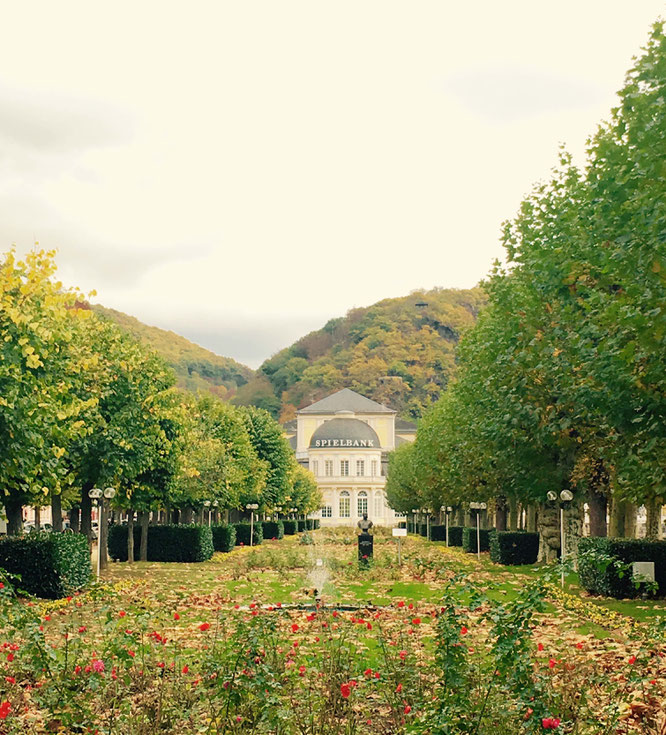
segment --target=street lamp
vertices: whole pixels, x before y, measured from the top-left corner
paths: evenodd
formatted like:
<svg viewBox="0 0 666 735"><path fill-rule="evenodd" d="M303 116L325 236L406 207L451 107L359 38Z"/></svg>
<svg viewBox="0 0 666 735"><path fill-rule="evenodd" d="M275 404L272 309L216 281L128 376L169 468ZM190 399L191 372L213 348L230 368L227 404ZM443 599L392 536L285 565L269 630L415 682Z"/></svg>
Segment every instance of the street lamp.
<svg viewBox="0 0 666 735"><path fill-rule="evenodd" d="M565 575L564 562L566 554L565 536L564 512L573 498L573 493L569 490L566 489L561 491L559 495L560 503L560 534L561 550L560 559L562 567L561 570L561 587L564 588L565 580ZM553 491L549 491L547 494L547 498L550 502L554 502L558 499L558 495Z"/></svg>
<svg viewBox="0 0 666 735"><path fill-rule="evenodd" d="M418 532L417 529L419 509L416 508L412 509L413 519L413 531L415 534L420 533L420 528Z"/></svg>
<svg viewBox="0 0 666 735"><path fill-rule="evenodd" d="M481 512L487 508L487 504L484 502L470 502L469 505L470 510L476 515L477 537L477 557L480 562L480 516Z"/></svg>
<svg viewBox="0 0 666 735"><path fill-rule="evenodd" d="M446 546L449 547L449 514L454 509L450 506L442 506L440 510L445 512L445 524L446 542Z"/></svg>
<svg viewBox="0 0 666 735"><path fill-rule="evenodd" d="M253 544L253 537L254 515L254 511L259 508L258 504L255 503L251 504L247 504L246 509L251 511L251 525L250 542L250 546L254 545Z"/></svg>
<svg viewBox="0 0 666 735"><path fill-rule="evenodd" d="M426 538L429 542L431 536L430 531L430 518L432 511L430 508L424 508L423 511L426 516Z"/></svg>
<svg viewBox="0 0 666 735"><path fill-rule="evenodd" d="M203 503L204 508L208 509L208 514L209 526L211 526L211 512L210 508L211 504L211 501L207 500L206 499Z"/></svg>

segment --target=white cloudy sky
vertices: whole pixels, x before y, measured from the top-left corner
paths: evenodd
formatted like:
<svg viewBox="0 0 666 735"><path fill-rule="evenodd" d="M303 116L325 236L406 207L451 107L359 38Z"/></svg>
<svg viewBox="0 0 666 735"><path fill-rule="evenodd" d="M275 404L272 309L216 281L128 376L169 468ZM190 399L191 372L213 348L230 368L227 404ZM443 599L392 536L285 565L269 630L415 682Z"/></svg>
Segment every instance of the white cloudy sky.
<svg viewBox="0 0 666 735"><path fill-rule="evenodd" d="M173 329L215 351L255 366L270 354L349 308L424 287L472 287L501 253L497 238L501 221L511 216L532 184L549 173L561 141L580 157L587 137L607 114L633 57L646 41L651 23L666 11L665 2L653 0L475 0L465 3L446 0L309 0L137 2L3 2L0 50L0 253L15 243L21 253L34 244L58 248L61 276L68 284L98 291L97 300L161 327Z"/></svg>

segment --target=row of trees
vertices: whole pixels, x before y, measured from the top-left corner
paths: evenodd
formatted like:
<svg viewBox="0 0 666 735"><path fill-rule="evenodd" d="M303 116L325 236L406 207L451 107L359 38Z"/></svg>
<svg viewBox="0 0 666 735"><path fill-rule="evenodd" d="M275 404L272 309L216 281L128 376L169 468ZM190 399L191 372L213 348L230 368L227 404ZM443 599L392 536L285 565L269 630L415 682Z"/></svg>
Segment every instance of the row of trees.
<svg viewBox="0 0 666 735"><path fill-rule="evenodd" d="M573 490L575 497L570 520L576 526L583 503L589 504L591 534L605 535L608 504L613 535L629 535L637 504L647 506L647 535L658 535L660 509L666 498L666 46L663 23L655 25L646 49L629 72L616 109L589 142L586 168L579 170L564 151L550 180L536 187L502 232L508 265L496 264L484 286L490 302L460 345L458 379L421 422L415 444L398 449L390 459L388 491L391 504L404 512L418 505L434 507L476 500L492 500L500 527L505 523L507 507L529 506L531 524L537 508L542 531L556 525L556 505L543 505L548 491ZM559 547L559 534L547 532L545 556L553 555Z"/></svg>
<svg viewBox="0 0 666 735"><path fill-rule="evenodd" d="M87 492L94 487L116 487L115 507L146 514L152 509L179 510L186 520L208 500L222 511L241 510L249 503L258 503L261 512L270 512L282 505L306 513L321 507L314 476L299 466L278 424L262 409L233 407L209 395L197 396L176 389L174 373L159 357L113 323L91 312L81 294L56 282L54 253L33 251L21 262L11 250L0 262L0 487L10 535L22 532L22 507L53 505L54 528L61 529L62 508L80 507L80 531L91 535L91 501Z"/></svg>

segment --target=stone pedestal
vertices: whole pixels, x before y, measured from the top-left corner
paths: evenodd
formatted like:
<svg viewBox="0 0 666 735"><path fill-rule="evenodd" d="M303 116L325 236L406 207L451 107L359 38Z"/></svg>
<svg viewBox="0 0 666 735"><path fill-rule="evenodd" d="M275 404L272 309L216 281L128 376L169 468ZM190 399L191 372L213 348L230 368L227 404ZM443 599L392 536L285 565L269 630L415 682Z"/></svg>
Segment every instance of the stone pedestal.
<svg viewBox="0 0 666 735"><path fill-rule="evenodd" d="M358 558L359 562L369 562L373 557L373 536L367 533L362 533L358 535Z"/></svg>

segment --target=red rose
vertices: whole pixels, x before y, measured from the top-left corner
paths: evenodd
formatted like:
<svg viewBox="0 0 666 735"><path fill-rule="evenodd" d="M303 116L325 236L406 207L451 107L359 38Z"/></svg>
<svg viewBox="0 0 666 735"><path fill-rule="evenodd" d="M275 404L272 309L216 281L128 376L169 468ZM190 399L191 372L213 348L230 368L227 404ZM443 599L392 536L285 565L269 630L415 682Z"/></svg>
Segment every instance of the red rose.
<svg viewBox="0 0 666 735"><path fill-rule="evenodd" d="M340 689L341 693L341 696L346 699L349 698L349 697L351 693L351 689L350 685L345 683L341 685Z"/></svg>
<svg viewBox="0 0 666 735"><path fill-rule="evenodd" d="M206 622L199 625L199 629L202 631L206 631L210 628L210 624Z"/></svg>

